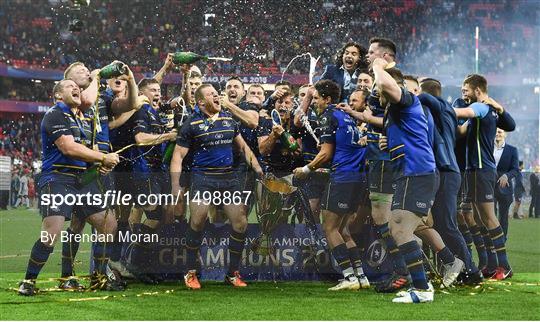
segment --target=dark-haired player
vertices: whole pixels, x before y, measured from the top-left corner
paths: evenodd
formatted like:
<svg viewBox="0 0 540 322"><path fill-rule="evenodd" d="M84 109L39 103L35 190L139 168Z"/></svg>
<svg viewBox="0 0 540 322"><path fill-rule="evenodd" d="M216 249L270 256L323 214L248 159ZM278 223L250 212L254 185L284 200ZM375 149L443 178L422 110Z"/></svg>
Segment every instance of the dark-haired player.
<svg viewBox="0 0 540 322"><path fill-rule="evenodd" d="M438 183L438 179L435 161L430 138L433 134L428 127L428 119L417 97L404 88L403 77L398 69L394 68L385 71L388 62L381 58L376 58L372 63L373 71L375 75L375 83L380 94L380 99L381 106L386 106L385 127L388 139L387 149L395 163L396 173L394 180L395 188L391 206L392 212L390 223L391 232L403 256L412 279L413 287L407 291L399 292L393 303L410 303L429 302L433 301L434 291L432 286L428 282L423 265L423 258L421 249L414 237L415 230L423 223L422 218L428 215L434 199Z"/></svg>
<svg viewBox="0 0 540 322"><path fill-rule="evenodd" d="M312 104L314 89L312 85L303 85L300 89L300 93L301 101L300 106L294 114L294 126L299 133L304 164L308 164L313 161L319 151L320 127L319 117L316 107ZM305 179L301 180L297 183L301 188L304 194L309 201L310 207L313 217L314 223L320 223L320 200L325 189L327 181L327 176L321 173L314 172L305 177ZM322 168L329 168L329 163L319 166Z"/></svg>
<svg viewBox="0 0 540 322"><path fill-rule="evenodd" d="M366 49L357 43L353 42L348 42L339 50L336 59L335 64L330 64L326 66L324 72L321 77L321 80L325 79L332 80L340 86L341 93L340 96L340 102L347 102L350 95L356 88L360 72L365 70L367 66L364 59L366 53Z"/></svg>
<svg viewBox="0 0 540 322"><path fill-rule="evenodd" d="M133 117L133 131L134 141L141 146L136 147L133 156L133 184L135 188L134 197L137 202L135 207L142 209L146 215L146 220L141 224L134 225L135 233L150 234L155 234L159 225L163 223L166 205L144 204L139 204L140 195L144 196L166 194L170 192L170 185L168 169L168 165L163 163L163 155L166 148L166 142L176 139L176 130L172 129L173 124L167 120L162 119L159 113L161 94L159 82L154 79L144 78L138 84L140 94L148 98L149 104L143 104ZM149 272L153 261L157 259L151 245L134 242L131 256L132 272L144 282L155 283L153 272Z"/></svg>
<svg viewBox="0 0 540 322"><path fill-rule="evenodd" d="M482 277L473 261L464 239L458 228L457 221L457 198L461 182L461 176L455 153L456 131L459 124L454 110L447 101L441 98L442 92L442 87L439 81L431 78L427 78L420 81L421 94L418 96L421 104L428 108L433 117L436 128L435 136L439 137L434 148L435 157L440 177L440 184L432 207L433 225L453 254L465 262L464 281L470 284L476 284L482 281Z"/></svg>
<svg viewBox="0 0 540 322"><path fill-rule="evenodd" d="M385 106L380 105L378 89L374 86L368 99L369 109L364 113L366 118L361 120L367 123L367 157L369 169L369 187L373 221L379 235L384 241L393 264L393 273L391 277L376 287L377 292L392 292L407 286L411 281L403 258L390 232L389 223L391 212L391 203L394 192L393 182L395 170L393 161L388 151L379 149L379 140L383 132L383 117L385 113ZM395 63L396 46L391 40L384 38L371 38L370 44L366 58L371 65L376 58L384 59L387 63Z"/></svg>
<svg viewBox="0 0 540 322"><path fill-rule="evenodd" d="M238 122L240 134L247 145L256 157L259 157L258 146L257 133L256 129L259 123L259 111L260 105L257 100L253 102L254 98L251 97L250 101L244 100L246 92L244 88L244 84L239 77L233 76L227 82L225 86L225 94L221 98L221 107L232 115L235 121ZM241 191L253 191L255 186L255 176L245 162L239 151L235 150L234 154L235 166L241 185ZM249 203L245 205L244 210L245 215L247 216L252 203L254 199L250 198Z"/></svg>
<svg viewBox="0 0 540 322"><path fill-rule="evenodd" d="M467 198L472 202L480 217L481 222L489 234L490 240L496 253L497 265L494 272L490 277L500 280L512 277L513 273L507 258L504 233L495 214L494 205L494 191L497 173L495 159L493 154L495 138L499 116L498 112L502 107L492 99L488 97L487 88L487 81L483 76L476 74L471 74L463 81L462 90L462 96L471 106L464 108L454 109L458 118L469 118L469 123L466 127L466 141L467 145L466 156L466 174L468 186Z"/></svg>
<svg viewBox="0 0 540 322"><path fill-rule="evenodd" d="M330 180L323 194L321 205L323 220L323 228L332 253L338 264L344 277L336 286L329 288L329 290L356 290L360 288L369 287L369 282L363 272L361 264L361 252L348 232L348 224L350 216L354 213L363 197L361 192L366 190L367 180L365 174L365 148L358 144L360 136L356 123L348 114L335 108L335 104L339 102L340 92L339 85L329 80L322 80L314 84L313 103L320 117L321 134L320 138L321 148L314 160L305 166L294 170L295 176L301 179L328 162L332 161L332 171L330 175Z"/></svg>
<svg viewBox="0 0 540 322"><path fill-rule="evenodd" d="M275 89L273 93L263 102L263 107L262 105L263 110L265 110L269 112L274 107L276 100L280 98L285 92L292 92L292 87L290 82L283 80L281 80L275 84Z"/></svg>
<svg viewBox="0 0 540 322"><path fill-rule="evenodd" d="M273 124L272 118L261 118L258 130L258 149L261 156L261 165L266 173L271 173L279 178L288 176L292 174L292 170L299 166L302 162L301 154L299 150L291 151L280 140L281 136L284 131L291 133L293 123L291 117L293 110L293 96L291 92L286 92L276 101L275 108L279 113L281 120L281 125Z"/></svg>

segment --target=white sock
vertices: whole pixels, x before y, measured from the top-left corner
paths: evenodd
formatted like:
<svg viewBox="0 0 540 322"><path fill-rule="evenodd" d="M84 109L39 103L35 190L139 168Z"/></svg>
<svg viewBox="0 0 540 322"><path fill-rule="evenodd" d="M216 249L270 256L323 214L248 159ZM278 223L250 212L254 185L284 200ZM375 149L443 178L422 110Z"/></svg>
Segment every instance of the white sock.
<svg viewBox="0 0 540 322"><path fill-rule="evenodd" d="M343 275L344 277L348 277L349 275L353 275L354 277L354 269L351 267L348 268L344 270L343 271Z"/></svg>

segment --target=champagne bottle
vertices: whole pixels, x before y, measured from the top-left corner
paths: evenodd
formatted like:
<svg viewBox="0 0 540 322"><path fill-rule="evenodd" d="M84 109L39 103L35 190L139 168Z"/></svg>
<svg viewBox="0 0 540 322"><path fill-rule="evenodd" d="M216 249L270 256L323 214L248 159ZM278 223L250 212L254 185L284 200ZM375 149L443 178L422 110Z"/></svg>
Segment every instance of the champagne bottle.
<svg viewBox="0 0 540 322"><path fill-rule="evenodd" d="M124 74L127 72L127 67L124 63L120 62L114 62L102 68L99 73L100 78L107 79L114 78Z"/></svg>
<svg viewBox="0 0 540 322"><path fill-rule="evenodd" d="M201 55L191 52L177 52L173 54L173 63L176 64L192 64L200 60L206 61L208 60L208 56Z"/></svg>
<svg viewBox="0 0 540 322"><path fill-rule="evenodd" d="M99 170L100 164L95 164L82 173L79 178L79 182L81 186L85 186L89 184L98 178L100 174L99 175Z"/></svg>
<svg viewBox="0 0 540 322"><path fill-rule="evenodd" d="M170 164L175 147L176 143L177 142L168 142L167 146L163 154L162 161L163 164Z"/></svg>
<svg viewBox="0 0 540 322"><path fill-rule="evenodd" d="M280 139L281 143L291 151L295 151L298 150L299 146L293 136L286 131L285 131L281 134Z"/></svg>

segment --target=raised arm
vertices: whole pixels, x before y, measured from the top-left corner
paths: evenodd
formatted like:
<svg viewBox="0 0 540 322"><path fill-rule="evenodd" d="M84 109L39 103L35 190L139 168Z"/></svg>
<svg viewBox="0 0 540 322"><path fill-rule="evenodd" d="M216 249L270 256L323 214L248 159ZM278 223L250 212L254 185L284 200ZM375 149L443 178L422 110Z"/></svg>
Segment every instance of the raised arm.
<svg viewBox="0 0 540 322"><path fill-rule="evenodd" d="M170 72L174 66L172 59L173 54L169 53L168 53L163 66L161 68L154 76L153 78L161 84L166 74Z"/></svg>
<svg viewBox="0 0 540 322"><path fill-rule="evenodd" d="M378 58L373 61L373 70L375 78L375 82L382 92L381 95L385 95L391 103L397 103L401 101L402 93L401 89L397 83L389 73L385 71L387 63L383 58Z"/></svg>
<svg viewBox="0 0 540 322"><path fill-rule="evenodd" d="M127 80L127 96L120 98L115 98L112 103L111 106L112 113L117 115L128 111L132 109L136 109L137 107L138 88L134 76L132 72L128 66L127 73L124 77L125 80Z"/></svg>

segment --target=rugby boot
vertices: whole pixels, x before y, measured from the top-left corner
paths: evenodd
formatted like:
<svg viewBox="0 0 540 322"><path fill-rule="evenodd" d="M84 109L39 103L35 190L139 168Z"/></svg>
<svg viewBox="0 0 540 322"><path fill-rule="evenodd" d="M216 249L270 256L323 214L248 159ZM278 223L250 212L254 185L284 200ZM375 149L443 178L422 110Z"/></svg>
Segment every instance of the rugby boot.
<svg viewBox="0 0 540 322"><path fill-rule="evenodd" d="M356 276L360 284L360 288L365 289L371 288L370 287L370 283L366 275L365 274L361 274Z"/></svg>
<svg viewBox="0 0 540 322"><path fill-rule="evenodd" d="M112 270L116 270L121 276L121 277L131 279L135 278L135 277L126 267L121 261L113 261L109 260L108 264L109 266Z"/></svg>
<svg viewBox="0 0 540 322"><path fill-rule="evenodd" d="M75 277L68 277L68 278L60 282L58 288L68 291L81 291L85 289L85 287L81 284L79 282Z"/></svg>
<svg viewBox="0 0 540 322"><path fill-rule="evenodd" d="M497 272L497 270L496 269L492 271L493 270L488 269L488 268L486 265L481 271L484 277L484 278L489 279L495 278L494 277Z"/></svg>
<svg viewBox="0 0 540 322"><path fill-rule="evenodd" d="M496 269L496 273L495 273L492 278L498 280L503 280L511 278L513 276L513 272L511 268L507 269L503 267L499 267Z"/></svg>
<svg viewBox="0 0 540 322"><path fill-rule="evenodd" d="M382 282L378 284L375 289L377 292L384 293L392 293L404 288L408 287L412 282L410 275L401 275L394 273L389 278Z"/></svg>
<svg viewBox="0 0 540 322"><path fill-rule="evenodd" d="M109 276L97 273L93 273L91 277L90 284L90 289L93 290L116 291L124 291L125 287L122 283L116 280L111 279Z"/></svg>
<svg viewBox="0 0 540 322"><path fill-rule="evenodd" d="M225 283L227 283L235 287L247 287L247 285L242 279L240 275L239 271L235 271L232 276L229 276L228 273L225 277Z"/></svg>
<svg viewBox="0 0 540 322"><path fill-rule="evenodd" d="M192 289L194 290L202 288L199 281L195 270L189 270L188 272L184 277L185 284L188 289Z"/></svg>
<svg viewBox="0 0 540 322"><path fill-rule="evenodd" d="M474 286L478 285L482 283L484 279L482 274L481 271L479 271L475 273L461 272L458 277L458 282L463 285Z"/></svg>
<svg viewBox="0 0 540 322"><path fill-rule="evenodd" d="M456 257L453 263L451 263L443 265L443 274L442 283L440 287L442 288L449 287L455 282L459 275L462 271L464 267L464 262L460 259Z"/></svg>
<svg viewBox="0 0 540 322"><path fill-rule="evenodd" d="M397 292L396 297L391 301L394 303L420 303L433 302L434 298L434 290L432 284L428 283L429 288L426 290L411 288L406 291Z"/></svg>
<svg viewBox="0 0 540 322"><path fill-rule="evenodd" d="M348 290L359 290L361 286L359 281L357 277L355 275L351 274L352 275L349 275L343 279L339 280L338 284L332 287L331 287L327 289L331 291Z"/></svg>
<svg viewBox="0 0 540 322"><path fill-rule="evenodd" d="M24 280L19 283L19 285L18 294L24 296L32 296L36 294L38 290L35 285L35 281L33 280Z"/></svg>

